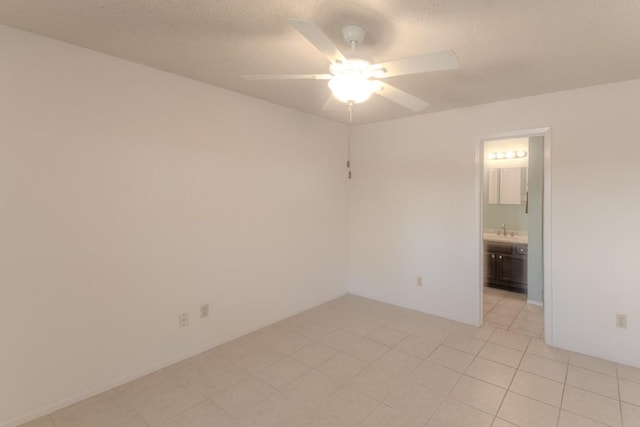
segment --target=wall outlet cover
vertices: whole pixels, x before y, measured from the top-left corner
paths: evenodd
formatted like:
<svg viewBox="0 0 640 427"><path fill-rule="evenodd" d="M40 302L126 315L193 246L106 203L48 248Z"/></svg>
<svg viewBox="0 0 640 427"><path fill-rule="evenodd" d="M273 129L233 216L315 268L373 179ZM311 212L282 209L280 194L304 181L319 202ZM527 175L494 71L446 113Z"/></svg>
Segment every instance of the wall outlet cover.
<svg viewBox="0 0 640 427"><path fill-rule="evenodd" d="M200 308L200 319L205 318L209 316L209 304L202 304Z"/></svg>

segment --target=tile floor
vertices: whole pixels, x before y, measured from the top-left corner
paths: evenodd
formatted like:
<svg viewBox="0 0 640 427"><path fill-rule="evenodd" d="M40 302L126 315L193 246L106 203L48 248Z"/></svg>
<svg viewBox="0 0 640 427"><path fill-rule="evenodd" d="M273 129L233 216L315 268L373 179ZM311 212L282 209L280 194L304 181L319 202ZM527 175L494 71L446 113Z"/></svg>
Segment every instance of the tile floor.
<svg viewBox="0 0 640 427"><path fill-rule="evenodd" d="M63 409L26 425L30 427L103 427L308 426L427 426L432 427L581 426L640 426L640 369L625 366L546 346L540 338L541 329L527 322L540 323L539 310L499 293L487 292L488 314L495 313L495 319L478 328L355 296L347 295L100 395Z"/></svg>
<svg viewBox="0 0 640 427"><path fill-rule="evenodd" d="M526 295L511 292L488 287L484 287L484 319L485 325L493 326L497 328L506 329L535 337L543 338L544 319L543 318L543 307L526 303Z"/></svg>

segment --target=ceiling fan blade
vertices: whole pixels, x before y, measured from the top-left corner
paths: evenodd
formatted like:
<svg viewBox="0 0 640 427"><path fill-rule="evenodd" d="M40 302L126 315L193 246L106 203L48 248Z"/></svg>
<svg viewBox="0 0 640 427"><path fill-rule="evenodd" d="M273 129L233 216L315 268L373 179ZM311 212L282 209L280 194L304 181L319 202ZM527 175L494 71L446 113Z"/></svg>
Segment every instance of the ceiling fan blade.
<svg viewBox="0 0 640 427"><path fill-rule="evenodd" d="M330 74L251 74L247 75L242 75L241 77L246 80L279 80L300 79L323 80L328 80L334 77Z"/></svg>
<svg viewBox="0 0 640 427"><path fill-rule="evenodd" d="M419 112L425 109L429 104L420 99L384 82L380 82L382 87L380 91L373 92L388 99L398 104L415 112Z"/></svg>
<svg viewBox="0 0 640 427"><path fill-rule="evenodd" d="M312 22L295 19L290 19L289 22L299 32L325 56L333 63L338 61L343 62L345 61L345 57L335 45L321 29Z"/></svg>
<svg viewBox="0 0 640 427"><path fill-rule="evenodd" d="M459 63L457 55L452 50L445 51L410 57L378 64L374 66L376 69L380 68L387 71L379 77L382 78L435 71L444 70L455 69L459 68Z"/></svg>

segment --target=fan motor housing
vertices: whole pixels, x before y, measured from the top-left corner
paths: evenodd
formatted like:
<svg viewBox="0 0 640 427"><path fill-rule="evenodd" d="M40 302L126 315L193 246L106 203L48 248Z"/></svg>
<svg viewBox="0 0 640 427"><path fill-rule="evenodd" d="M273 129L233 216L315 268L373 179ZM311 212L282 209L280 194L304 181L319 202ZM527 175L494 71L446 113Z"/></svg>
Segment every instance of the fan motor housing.
<svg viewBox="0 0 640 427"><path fill-rule="evenodd" d="M355 25L348 25L342 28L342 33L343 37L347 44L352 45L353 43L358 44L364 40L366 33L365 29L363 27Z"/></svg>

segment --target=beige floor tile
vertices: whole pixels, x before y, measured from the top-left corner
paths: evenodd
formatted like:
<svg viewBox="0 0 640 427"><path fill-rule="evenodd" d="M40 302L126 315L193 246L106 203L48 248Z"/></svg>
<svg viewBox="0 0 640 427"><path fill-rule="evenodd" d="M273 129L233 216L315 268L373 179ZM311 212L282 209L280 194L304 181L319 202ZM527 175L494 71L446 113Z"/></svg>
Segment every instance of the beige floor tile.
<svg viewBox="0 0 640 427"><path fill-rule="evenodd" d="M561 410L558 427L606 427L606 424L603 424L564 410Z"/></svg>
<svg viewBox="0 0 640 427"><path fill-rule="evenodd" d="M490 427L493 421L493 417L485 413L453 400L444 400L427 424L427 427Z"/></svg>
<svg viewBox="0 0 640 427"><path fill-rule="evenodd" d="M319 410L322 415L329 420L339 425L355 425L360 423L374 411L380 404L378 401L353 388L347 386L339 389L325 400L320 406Z"/></svg>
<svg viewBox="0 0 640 427"><path fill-rule="evenodd" d="M438 322L432 320L417 329L413 334L429 340L440 344L454 333L450 329L444 328L438 324Z"/></svg>
<svg viewBox="0 0 640 427"><path fill-rule="evenodd" d="M504 329L508 329L516 318L513 316L507 316L495 313L491 311L483 316L484 325L492 326L496 328Z"/></svg>
<svg viewBox="0 0 640 427"><path fill-rule="evenodd" d="M343 350L355 344L360 338L358 335L341 329L339 329L332 332L320 339L320 342L328 346L339 350Z"/></svg>
<svg viewBox="0 0 640 427"><path fill-rule="evenodd" d="M600 395L566 385L562 405L562 409L569 411L593 420L617 427L621 427L620 408L620 404L618 400L611 399Z"/></svg>
<svg viewBox="0 0 640 427"><path fill-rule="evenodd" d="M249 354L245 356L238 357L234 362L235 365L244 370L253 374L258 372L280 360L285 356L284 354L276 351L271 351L267 350Z"/></svg>
<svg viewBox="0 0 640 427"><path fill-rule="evenodd" d="M507 347L522 351L526 350L531 337L516 332L500 330L496 330L489 340L490 342Z"/></svg>
<svg viewBox="0 0 640 427"><path fill-rule="evenodd" d="M384 401L396 387L400 385L410 383L410 378L399 376L393 373L379 367L369 366L361 371L357 376L348 383L355 388L379 401Z"/></svg>
<svg viewBox="0 0 640 427"><path fill-rule="evenodd" d="M449 397L470 406L485 412L495 415L499 408L506 391L505 389L498 387L465 375L463 375L449 394Z"/></svg>
<svg viewBox="0 0 640 427"><path fill-rule="evenodd" d="M116 391L113 390L70 406L53 413L52 416L56 426L66 427L87 426L105 427L115 425L120 425L128 427L144 427L148 424L142 416L134 410L135 407L129 399L124 398ZM167 419L182 411L178 411L165 419ZM187 409L187 406L181 410ZM153 421L157 423L154 417Z"/></svg>
<svg viewBox="0 0 640 427"><path fill-rule="evenodd" d="M337 354L338 350L335 349L320 343L314 342L291 354L290 357L310 367L316 367Z"/></svg>
<svg viewBox="0 0 640 427"><path fill-rule="evenodd" d="M386 404L410 417L413 417L425 423L429 420L442 401L443 397L419 385L411 383L407 383L399 386L394 389L385 400Z"/></svg>
<svg viewBox="0 0 640 427"><path fill-rule="evenodd" d="M338 389L338 383L329 376L317 370L311 370L290 384L285 388L285 392L296 400L308 402L321 400L327 397Z"/></svg>
<svg viewBox="0 0 640 427"><path fill-rule="evenodd" d="M619 378L640 383L640 368L637 368L624 365L618 364L617 369L618 376Z"/></svg>
<svg viewBox="0 0 640 427"><path fill-rule="evenodd" d="M330 359L326 361L317 368L320 371L328 375L338 383L342 383L348 381L354 377L363 369L368 366L368 363L353 356L340 352Z"/></svg>
<svg viewBox="0 0 640 427"><path fill-rule="evenodd" d="M421 325L422 313L410 311L407 315L402 315L394 316L386 321L385 324L392 329L404 332L407 334L411 334L415 332Z"/></svg>
<svg viewBox="0 0 640 427"><path fill-rule="evenodd" d="M274 350L286 355L293 353L304 347L312 342L310 339L300 334L290 331L284 331L275 338L272 343Z"/></svg>
<svg viewBox="0 0 640 427"><path fill-rule="evenodd" d="M622 416L623 422L624 427L640 427L640 407L632 405L622 402L621 407Z"/></svg>
<svg viewBox="0 0 640 427"><path fill-rule="evenodd" d="M498 414L498 417L509 421L519 426L526 427L556 427L558 422L559 414L560 409L512 392L508 392Z"/></svg>
<svg viewBox="0 0 640 427"><path fill-rule="evenodd" d="M378 323L362 319L358 319L347 323L341 328L346 331L352 333L361 337L365 336L372 332L381 325Z"/></svg>
<svg viewBox="0 0 640 427"><path fill-rule="evenodd" d="M640 406L640 383L624 380L619 380L620 400L633 405Z"/></svg>
<svg viewBox="0 0 640 427"><path fill-rule="evenodd" d="M406 352L423 359L427 358L439 345L438 343L419 337L415 335L409 335L400 342L396 347L398 349Z"/></svg>
<svg viewBox="0 0 640 427"><path fill-rule="evenodd" d="M615 399L619 399L618 386L618 382L617 378L586 369L585 369L570 365L568 368L566 382L569 385L609 397Z"/></svg>
<svg viewBox="0 0 640 427"><path fill-rule="evenodd" d="M213 403L208 400L184 412L172 419L162 424L161 427L208 427L212 426L221 427L233 427L236 425L233 419L224 411Z"/></svg>
<svg viewBox="0 0 640 427"><path fill-rule="evenodd" d="M476 357L465 372L465 374L503 388L508 388L515 373L515 369L508 366L479 357Z"/></svg>
<svg viewBox="0 0 640 427"><path fill-rule="evenodd" d="M536 312L525 310L524 309L517 315L516 320L521 320L535 322L540 323L544 323L544 316L542 312Z"/></svg>
<svg viewBox="0 0 640 427"><path fill-rule="evenodd" d="M502 419L496 417L492 425L492 427L519 427L514 424Z"/></svg>
<svg viewBox="0 0 640 427"><path fill-rule="evenodd" d="M373 362L372 365L389 371L397 375L409 375L422 361L422 359L400 350L393 348L392 349L383 354L380 358Z"/></svg>
<svg viewBox="0 0 640 427"><path fill-rule="evenodd" d="M382 326L367 335L367 338L385 345L392 347L396 345L405 338L408 334L404 332L393 329L386 326Z"/></svg>
<svg viewBox="0 0 640 427"><path fill-rule="evenodd" d="M535 337L538 337L542 333L544 326L543 324L538 322L527 320L519 319L515 319L511 325L509 329L510 330Z"/></svg>
<svg viewBox="0 0 640 427"><path fill-rule="evenodd" d="M490 312L503 316L511 318L515 320L519 313L522 309L522 307L512 306L502 304L500 301Z"/></svg>
<svg viewBox="0 0 640 427"><path fill-rule="evenodd" d="M447 338L444 342L445 345L452 348L474 355L477 355L482 348L485 344L485 341L468 336L466 335L456 334Z"/></svg>
<svg viewBox="0 0 640 427"><path fill-rule="evenodd" d="M612 376L617 376L616 364L605 360L581 354L577 353L571 353L569 363L571 365L576 366Z"/></svg>
<svg viewBox="0 0 640 427"><path fill-rule="evenodd" d="M442 345L429 356L427 360L448 368L461 372L465 371L472 361L474 357L467 353Z"/></svg>
<svg viewBox="0 0 640 427"><path fill-rule="evenodd" d="M50 416L45 416L32 421L25 424L20 425L19 427L56 427L53 420Z"/></svg>
<svg viewBox="0 0 640 427"><path fill-rule="evenodd" d="M514 368L518 367L525 352L489 342L487 342L479 354L479 356Z"/></svg>
<svg viewBox="0 0 640 427"><path fill-rule="evenodd" d="M560 407L562 399L564 387L563 383L558 382L520 370L519 369L514 378L509 390L556 407Z"/></svg>
<svg viewBox="0 0 640 427"><path fill-rule="evenodd" d="M345 350L345 352L360 359L371 362L381 357L384 353L390 349L390 347L380 343L370 340L366 338L362 338L355 344L349 348Z"/></svg>
<svg viewBox="0 0 640 427"><path fill-rule="evenodd" d="M127 404L134 408L151 427L156 426L170 419L205 400L205 396L198 387L188 382L179 379L171 369L164 369L123 386L115 390L126 400ZM61 423L53 415L57 425ZM121 425L126 425L123 421Z"/></svg>
<svg viewBox="0 0 640 427"><path fill-rule="evenodd" d="M428 361L424 361L415 369L411 375L411 379L416 383L432 391L442 395L447 395L452 389L461 377L461 374L456 371L449 369Z"/></svg>
<svg viewBox="0 0 640 427"><path fill-rule="evenodd" d="M565 382L566 374L568 366L565 364L531 354L526 353L521 362L519 369L554 380L560 382Z"/></svg>
<svg viewBox="0 0 640 427"><path fill-rule="evenodd" d="M285 357L272 365L265 368L256 374L257 377L271 386L277 389L282 389L289 384L304 374L309 371L309 367L289 357Z"/></svg>
<svg viewBox="0 0 640 427"><path fill-rule="evenodd" d="M495 331L495 327L489 326L484 325L480 327L478 327L467 325L463 325L458 331L460 334L469 336L486 342Z"/></svg>
<svg viewBox="0 0 640 427"><path fill-rule="evenodd" d="M568 363L570 355L568 351L556 348L546 345L542 339L536 338L532 338L528 347L527 352L532 354L554 360L563 363Z"/></svg>
<svg viewBox="0 0 640 427"><path fill-rule="evenodd" d="M248 378L227 389L220 392L212 397L212 401L234 417L237 417L244 412L277 393L277 390L256 378Z"/></svg>
<svg viewBox="0 0 640 427"><path fill-rule="evenodd" d="M234 427L273 427L288 426L292 427L303 426L310 426L314 425L330 427L334 424L322 418L314 410L314 406L294 399L286 393L280 392L259 403L238 417L235 421ZM218 424L210 424L212 427Z"/></svg>
<svg viewBox="0 0 640 427"><path fill-rule="evenodd" d="M524 311L528 311L530 312L543 314L544 312L544 308L542 305L532 304L527 304L523 309Z"/></svg>
<svg viewBox="0 0 640 427"><path fill-rule="evenodd" d="M522 309L526 306L526 299L527 299L526 295L510 292L507 297L498 302L498 305L506 306L511 307L516 307Z"/></svg>
<svg viewBox="0 0 640 427"><path fill-rule="evenodd" d="M384 404L381 404L365 419L362 425L368 427L424 427L424 423L420 421L410 418L404 414Z"/></svg>

